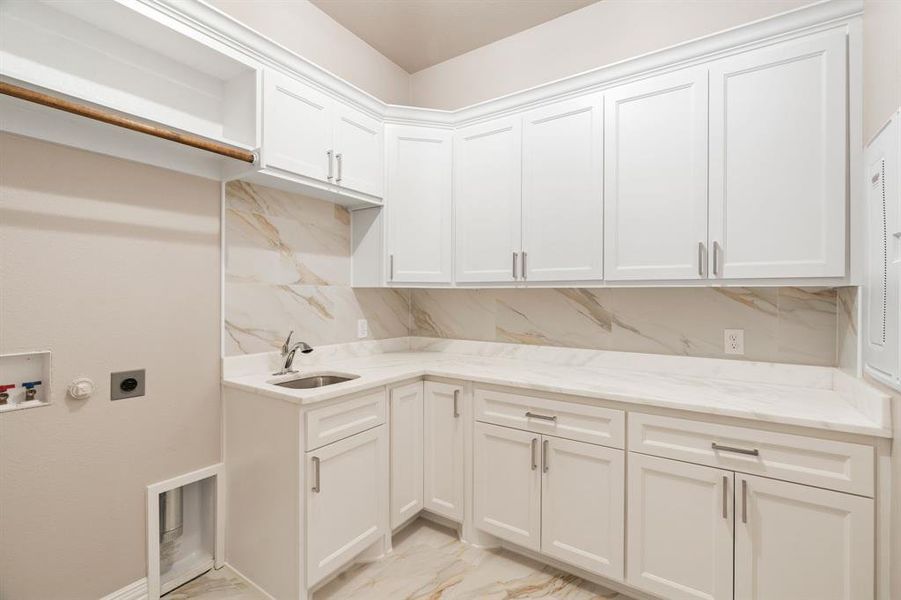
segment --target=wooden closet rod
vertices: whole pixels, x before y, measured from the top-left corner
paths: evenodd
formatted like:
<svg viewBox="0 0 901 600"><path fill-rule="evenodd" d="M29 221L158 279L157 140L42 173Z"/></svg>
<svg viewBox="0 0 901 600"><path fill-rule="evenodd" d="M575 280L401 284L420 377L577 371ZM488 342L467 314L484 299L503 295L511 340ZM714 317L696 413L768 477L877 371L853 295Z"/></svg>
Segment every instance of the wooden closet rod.
<svg viewBox="0 0 901 600"><path fill-rule="evenodd" d="M126 116L57 97L6 82L0 81L0 93L109 124L146 134L253 164L255 160L254 153L239 147L210 140L200 136L181 132L161 126L149 124Z"/></svg>

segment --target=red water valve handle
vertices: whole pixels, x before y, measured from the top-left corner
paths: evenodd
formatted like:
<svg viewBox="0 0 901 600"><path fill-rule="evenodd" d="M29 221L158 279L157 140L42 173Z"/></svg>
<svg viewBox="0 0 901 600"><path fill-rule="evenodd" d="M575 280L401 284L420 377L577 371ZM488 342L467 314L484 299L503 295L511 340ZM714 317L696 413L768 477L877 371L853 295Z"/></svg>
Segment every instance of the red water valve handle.
<svg viewBox="0 0 901 600"><path fill-rule="evenodd" d="M10 385L0 385L0 393L5 392L8 390L17 387L13 384L8 384Z"/></svg>

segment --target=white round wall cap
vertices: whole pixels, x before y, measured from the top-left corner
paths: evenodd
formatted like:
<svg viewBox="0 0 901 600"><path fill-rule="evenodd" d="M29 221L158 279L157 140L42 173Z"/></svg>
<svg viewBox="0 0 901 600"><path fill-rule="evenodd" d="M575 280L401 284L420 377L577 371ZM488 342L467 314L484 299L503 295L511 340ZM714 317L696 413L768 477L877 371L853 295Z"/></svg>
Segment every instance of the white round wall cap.
<svg viewBox="0 0 901 600"><path fill-rule="evenodd" d="M86 400L95 392L95 384L90 378L84 377L80 377L73 380L67 387L68 394L74 399L79 400Z"/></svg>

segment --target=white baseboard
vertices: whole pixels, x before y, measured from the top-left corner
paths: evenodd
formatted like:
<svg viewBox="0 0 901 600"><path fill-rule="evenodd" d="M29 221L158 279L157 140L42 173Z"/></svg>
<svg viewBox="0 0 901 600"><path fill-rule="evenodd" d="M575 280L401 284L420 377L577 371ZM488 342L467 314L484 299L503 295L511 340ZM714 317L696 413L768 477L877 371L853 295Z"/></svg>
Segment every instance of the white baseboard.
<svg viewBox="0 0 901 600"><path fill-rule="evenodd" d="M147 580L146 577L140 579L101 598L100 600L146 600L148 592Z"/></svg>

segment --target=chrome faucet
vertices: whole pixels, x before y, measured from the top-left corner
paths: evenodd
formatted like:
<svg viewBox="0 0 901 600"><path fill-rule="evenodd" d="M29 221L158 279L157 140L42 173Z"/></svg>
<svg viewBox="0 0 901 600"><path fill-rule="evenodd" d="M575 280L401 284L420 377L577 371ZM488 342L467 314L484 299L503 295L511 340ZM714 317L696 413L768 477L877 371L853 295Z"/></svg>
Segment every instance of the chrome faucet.
<svg viewBox="0 0 901 600"><path fill-rule="evenodd" d="M292 366L295 354L299 349L302 354L308 354L314 349L305 342L298 342L292 345L291 340L294 331L291 330L282 346L280 354L283 360L283 367L272 375L284 375L298 372L292 368Z"/></svg>

